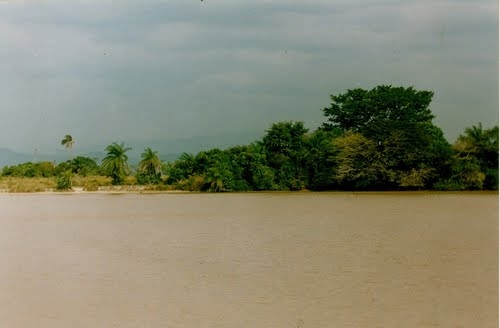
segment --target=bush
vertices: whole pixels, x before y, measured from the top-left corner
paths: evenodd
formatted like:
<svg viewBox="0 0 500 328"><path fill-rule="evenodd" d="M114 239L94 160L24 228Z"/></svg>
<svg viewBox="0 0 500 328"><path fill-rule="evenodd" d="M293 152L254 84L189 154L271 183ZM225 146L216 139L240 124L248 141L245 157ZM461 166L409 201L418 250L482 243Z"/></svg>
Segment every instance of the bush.
<svg viewBox="0 0 500 328"><path fill-rule="evenodd" d="M434 184L433 187L434 190L443 191L461 191L466 190L466 186L456 181L450 180L452 179L446 179L448 180L439 181Z"/></svg>
<svg viewBox="0 0 500 328"><path fill-rule="evenodd" d="M59 190L71 190L72 188L72 175L71 171L66 171L68 172L63 173L57 177L56 185L56 189Z"/></svg>
<svg viewBox="0 0 500 328"><path fill-rule="evenodd" d="M195 174L188 177L190 178L187 179L183 179L179 181L175 184L176 189L180 190L191 191L201 191L203 187L205 184L205 177L201 175Z"/></svg>
<svg viewBox="0 0 500 328"><path fill-rule="evenodd" d="M135 185L137 184L137 180L135 176L126 176L123 180L123 184L126 185Z"/></svg>
<svg viewBox="0 0 500 328"><path fill-rule="evenodd" d="M305 183L299 179L292 179L292 181L290 181L290 187L289 187L291 191L297 191L304 190L305 188Z"/></svg>
<svg viewBox="0 0 500 328"><path fill-rule="evenodd" d="M89 181L85 181L83 184L83 190L86 191L98 191L99 189L99 184L97 181L93 180Z"/></svg>
<svg viewBox="0 0 500 328"><path fill-rule="evenodd" d="M161 182L162 182L161 176L157 175L152 175L145 173L137 173L135 177L136 179L137 184L142 185L146 185L157 184Z"/></svg>

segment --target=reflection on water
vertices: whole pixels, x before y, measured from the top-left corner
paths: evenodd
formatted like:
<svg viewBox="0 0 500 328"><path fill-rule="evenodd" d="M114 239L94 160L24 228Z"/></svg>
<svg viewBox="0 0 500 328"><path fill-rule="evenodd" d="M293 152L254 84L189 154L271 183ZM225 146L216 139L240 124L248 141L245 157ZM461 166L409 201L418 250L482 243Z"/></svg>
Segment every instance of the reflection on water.
<svg viewBox="0 0 500 328"><path fill-rule="evenodd" d="M0 327L333 327L498 327L498 194L383 193L379 194L320 193L274 194L257 194L120 195L84 194L67 196L49 195L0 195Z"/></svg>

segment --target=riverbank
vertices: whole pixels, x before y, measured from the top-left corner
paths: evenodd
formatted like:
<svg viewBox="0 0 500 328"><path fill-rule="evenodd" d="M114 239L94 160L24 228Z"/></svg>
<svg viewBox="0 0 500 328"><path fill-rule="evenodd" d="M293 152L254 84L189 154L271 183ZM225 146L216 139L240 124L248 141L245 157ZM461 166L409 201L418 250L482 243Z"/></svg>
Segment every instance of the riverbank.
<svg viewBox="0 0 500 328"><path fill-rule="evenodd" d="M68 190L57 190L56 185L56 179L48 177L21 178L15 177L8 177L0 178L0 193L75 193L94 192L101 193L124 192L186 192L181 190L176 190L173 186L159 185L138 185L133 177L127 179L125 185L116 186L112 185L110 177L96 176L85 177L75 176L72 180L72 188Z"/></svg>
<svg viewBox="0 0 500 328"><path fill-rule="evenodd" d="M158 188L158 186L152 185L151 186L137 185L104 186L88 189L82 186L76 186L66 190L58 190L52 186L48 188L43 185L15 184L11 184L10 186L0 185L0 194L78 194L95 193L99 194L114 193L189 193L190 191L162 188Z"/></svg>
<svg viewBox="0 0 500 328"><path fill-rule="evenodd" d="M421 195L444 194L451 195L455 194L460 195L460 194L499 195L499 191L493 190L459 191L442 191L430 190L398 191L344 191L340 190L320 191L300 190L302 191L247 191L223 192L218 194L267 194L271 195L288 194L294 194L298 195L309 194L317 194L315 195L328 194L349 195L353 197L357 195L367 195L371 194L376 195ZM87 195L125 194L185 194L214 194L212 192L177 190L161 190L145 189L141 190L137 189L127 188L133 186L120 186L126 188L106 189L102 189L94 191L87 191L80 187L72 188L72 190L61 191L49 189L44 191L12 192L5 189L0 189L0 195L75 195Z"/></svg>
<svg viewBox="0 0 500 328"><path fill-rule="evenodd" d="M0 178L0 194L58 194L113 193L137 193L160 194L183 193L203 193L202 191L196 190L185 190L177 188L173 185L158 184L156 185L141 185L137 184L134 177L128 177L125 181L125 185L112 185L110 177L98 176L83 177L77 176L73 178L71 190L57 190L56 185L56 180L53 178L46 178L42 177L30 178L6 177ZM364 191L340 190L313 191L304 189L295 191L276 190L258 191L229 191L229 193L302 193L315 192L319 193L330 192L369 193L403 193L405 192L416 193L441 192L446 193L455 193L470 192L472 191L434 190L387 190L383 191L369 190ZM489 192L498 194L498 190L477 190L473 192Z"/></svg>

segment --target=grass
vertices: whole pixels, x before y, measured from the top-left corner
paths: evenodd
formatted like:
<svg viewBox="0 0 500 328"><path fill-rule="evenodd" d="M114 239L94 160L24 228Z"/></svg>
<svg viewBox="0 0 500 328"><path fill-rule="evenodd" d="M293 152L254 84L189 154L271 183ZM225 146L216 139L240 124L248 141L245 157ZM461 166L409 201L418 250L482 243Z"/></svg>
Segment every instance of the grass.
<svg viewBox="0 0 500 328"><path fill-rule="evenodd" d="M55 178L26 178L8 177L0 178L0 190L14 193L25 192L40 192L54 190L56 186L56 182Z"/></svg>
<svg viewBox="0 0 500 328"><path fill-rule="evenodd" d="M74 174L73 179L73 187L83 187L84 192L85 191L98 191L100 187L109 186L111 185L111 178L103 176L94 176L82 177Z"/></svg>

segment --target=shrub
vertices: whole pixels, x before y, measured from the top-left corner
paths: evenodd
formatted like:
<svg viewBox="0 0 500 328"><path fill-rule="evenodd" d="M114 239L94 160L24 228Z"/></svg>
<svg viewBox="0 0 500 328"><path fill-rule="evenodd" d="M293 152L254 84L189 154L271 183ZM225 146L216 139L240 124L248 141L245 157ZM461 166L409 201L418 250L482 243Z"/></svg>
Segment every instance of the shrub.
<svg viewBox="0 0 500 328"><path fill-rule="evenodd" d="M176 189L188 191L201 191L203 187L205 184L205 177L202 175L195 174L188 177L190 178L187 179L183 179L179 181L175 184Z"/></svg>
<svg viewBox="0 0 500 328"><path fill-rule="evenodd" d="M157 184L161 182L162 181L161 176L157 175L153 175L145 173L142 173L138 172L135 177L137 184L142 185L146 185Z"/></svg>
<svg viewBox="0 0 500 328"><path fill-rule="evenodd" d="M83 184L83 190L86 191L98 191L99 189L99 184L97 181L93 180L89 181L85 181Z"/></svg>
<svg viewBox="0 0 500 328"><path fill-rule="evenodd" d="M56 185L56 189L59 190L71 190L72 188L72 175L71 171L66 171L57 177Z"/></svg>
<svg viewBox="0 0 500 328"><path fill-rule="evenodd" d="M290 183L290 187L289 187L291 191L299 191L305 189L305 183L299 179L292 179L292 180Z"/></svg>
<svg viewBox="0 0 500 328"><path fill-rule="evenodd" d="M135 176L126 176L123 181L123 184L126 185L135 185L137 184L137 180Z"/></svg>

